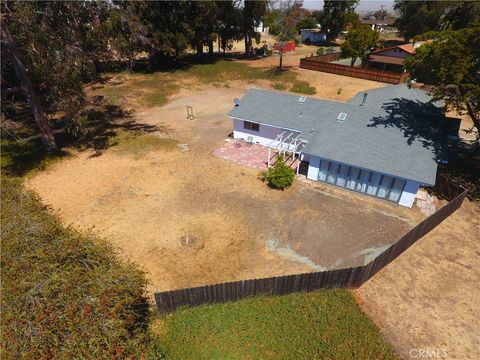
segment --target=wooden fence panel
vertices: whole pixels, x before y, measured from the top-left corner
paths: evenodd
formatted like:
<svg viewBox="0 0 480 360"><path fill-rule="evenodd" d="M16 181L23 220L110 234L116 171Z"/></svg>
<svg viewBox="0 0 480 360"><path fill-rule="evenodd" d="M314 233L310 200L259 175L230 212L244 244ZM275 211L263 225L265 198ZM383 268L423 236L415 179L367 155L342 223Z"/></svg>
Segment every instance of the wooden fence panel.
<svg viewBox="0 0 480 360"><path fill-rule="evenodd" d="M346 288L357 288L367 281L379 271L395 259L413 244L437 226L461 206L467 193L466 189L446 205L417 225L387 249L366 265L357 267L274 277L239 281L155 293L154 295L158 310L164 313L171 312L182 306L191 306L214 303L221 303L229 301L235 301L252 296L265 294L281 295L301 291L311 291L323 288L339 287Z"/></svg>
<svg viewBox="0 0 480 360"><path fill-rule="evenodd" d="M312 61L320 62L323 62L328 63L334 61L340 60L342 52L340 51L338 52L336 52L328 54L313 56L305 58Z"/></svg>
<svg viewBox="0 0 480 360"><path fill-rule="evenodd" d="M315 57L305 58L300 60L300 68L330 73L359 78L386 83L397 84L405 82L409 75L405 73L398 73L387 71L355 67L338 64L333 64L329 62L323 62L324 58L320 57Z"/></svg>

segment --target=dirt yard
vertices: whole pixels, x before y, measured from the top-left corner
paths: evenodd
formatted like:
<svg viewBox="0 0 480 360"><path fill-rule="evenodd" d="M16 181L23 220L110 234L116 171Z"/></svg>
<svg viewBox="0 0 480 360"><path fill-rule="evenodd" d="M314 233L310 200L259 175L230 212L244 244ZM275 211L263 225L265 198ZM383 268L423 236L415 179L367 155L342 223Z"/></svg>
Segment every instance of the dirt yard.
<svg viewBox="0 0 480 360"><path fill-rule="evenodd" d="M118 153L114 147L97 157L86 151L58 163L28 180L27 184L68 224L85 228L93 227L108 239L127 256L145 268L151 283L151 291L163 290L233 280L277 275L362 264L418 221L419 213L347 191L298 180L292 188L282 192L271 190L257 178L258 171L214 157L211 153L223 143L226 136L231 130L231 121L225 115L231 109L233 97L241 97L248 84L239 82L220 89L205 86L192 90L182 90L165 106L145 109L136 114L137 122L156 126L160 130L158 135L177 139L182 146L174 151L154 150L139 157ZM187 121L185 110L187 104L193 106L196 118Z"/></svg>
<svg viewBox="0 0 480 360"><path fill-rule="evenodd" d="M111 242L119 252L144 268L151 283L150 292L231 280L268 276L363 264L421 219L420 213L344 190L300 179L288 191L280 192L269 189L257 179L257 171L214 157L211 153L220 146L231 129L231 121L226 118L234 97L241 97L251 82L233 81L226 87L196 85L181 89L165 106L135 109L136 122L157 127L156 135L176 139L180 146L174 150L156 149L139 157L120 153L113 147L98 157L88 150L57 163L26 181L67 224L82 228L93 228ZM479 219L474 203L466 203L455 215L420 241L355 293L360 304L407 359L411 348L447 349L449 358L479 358L479 324L477 320L480 276ZM346 101L361 90L385 86L379 83L300 69L296 69L300 77L316 87L316 96ZM302 53L285 57L286 65L294 67ZM192 105L197 119L187 121L185 111L187 105ZM266 66L276 58L248 63L254 66ZM267 83L256 81L253 85L269 87Z"/></svg>

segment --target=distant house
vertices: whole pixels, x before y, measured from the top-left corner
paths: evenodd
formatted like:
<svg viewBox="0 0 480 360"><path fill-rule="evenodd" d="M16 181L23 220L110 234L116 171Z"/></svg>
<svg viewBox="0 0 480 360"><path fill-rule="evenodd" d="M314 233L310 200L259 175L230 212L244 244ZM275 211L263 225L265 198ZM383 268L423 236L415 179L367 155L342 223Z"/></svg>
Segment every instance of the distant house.
<svg viewBox="0 0 480 360"><path fill-rule="evenodd" d="M301 29L301 42L307 44L319 44L323 43L327 41L326 33L323 32L319 29Z"/></svg>
<svg viewBox="0 0 480 360"><path fill-rule="evenodd" d="M308 165L307 178L341 187L390 201L411 208L420 185L432 186L436 183L437 162L444 158L442 145L443 134L425 123L433 120L440 121L444 118L443 102L432 103L430 96L422 90L410 88L402 84L359 93L348 103L317 99L277 92L255 89L249 89L228 115L233 121L233 135L235 139L250 141L278 151L288 151Z"/></svg>
<svg viewBox="0 0 480 360"><path fill-rule="evenodd" d="M415 51L415 46L409 43L407 44L399 45L376 50L370 53L367 59L366 67L371 68L402 73L404 72L403 61L408 57L412 55Z"/></svg>
<svg viewBox="0 0 480 360"><path fill-rule="evenodd" d="M361 22L362 24L371 26L372 30L382 31L389 30L393 30L395 29L394 25L396 20L395 18L375 19L376 18L372 17L368 19L362 19Z"/></svg>
<svg viewBox="0 0 480 360"><path fill-rule="evenodd" d="M266 32L264 25L264 24L261 20L256 27L255 25L254 31L259 33Z"/></svg>

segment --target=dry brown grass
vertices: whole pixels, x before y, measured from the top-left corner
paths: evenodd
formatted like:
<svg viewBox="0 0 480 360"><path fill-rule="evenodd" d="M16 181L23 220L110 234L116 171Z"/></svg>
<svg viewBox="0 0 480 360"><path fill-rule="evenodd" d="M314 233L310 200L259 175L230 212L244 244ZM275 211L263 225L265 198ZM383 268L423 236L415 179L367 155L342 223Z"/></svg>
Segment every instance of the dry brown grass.
<svg viewBox="0 0 480 360"><path fill-rule="evenodd" d="M419 241L372 279L355 292L361 307L366 311L405 358L410 358L409 353L410 349L442 349L448 351L448 359L478 359L480 355L478 309L480 270L479 262L480 250L478 239L480 232L479 205L466 199L462 207L443 223Z"/></svg>

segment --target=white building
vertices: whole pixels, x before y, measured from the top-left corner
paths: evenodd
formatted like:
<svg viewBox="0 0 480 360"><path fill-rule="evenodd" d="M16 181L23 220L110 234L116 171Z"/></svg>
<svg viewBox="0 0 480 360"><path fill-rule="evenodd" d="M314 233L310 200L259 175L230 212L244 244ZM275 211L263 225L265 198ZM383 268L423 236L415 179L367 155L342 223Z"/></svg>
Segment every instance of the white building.
<svg viewBox="0 0 480 360"><path fill-rule="evenodd" d="M430 97L424 92L401 84L359 93L348 103L317 99L277 92L255 89L250 89L228 115L233 121L233 135L235 139L249 141L278 150L287 150L294 153L303 161L308 162L308 179L327 183L397 203L411 208L420 185L433 186L436 180L437 162L444 157L441 133L433 127L424 123L444 116L442 103L430 103Z"/></svg>

